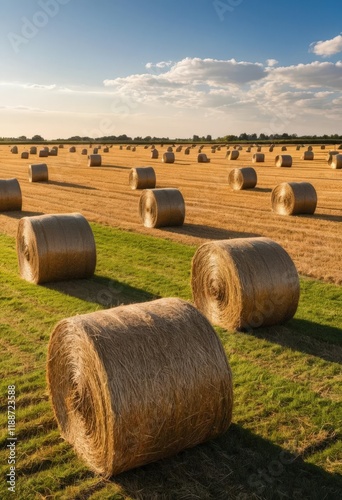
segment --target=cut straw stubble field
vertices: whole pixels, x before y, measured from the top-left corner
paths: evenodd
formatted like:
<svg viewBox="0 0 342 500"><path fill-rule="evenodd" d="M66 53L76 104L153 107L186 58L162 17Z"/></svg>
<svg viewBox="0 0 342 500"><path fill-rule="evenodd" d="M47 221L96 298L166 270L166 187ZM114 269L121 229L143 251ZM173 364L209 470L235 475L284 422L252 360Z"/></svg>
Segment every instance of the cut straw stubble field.
<svg viewBox="0 0 342 500"><path fill-rule="evenodd" d="M341 191L342 183L342 170L333 170L326 161L326 151L322 151L319 146L314 146L315 160L308 162L300 159L302 153L293 146L288 146L287 151L293 158L292 168L275 168L274 159L281 151L277 145L271 154L265 149L265 163L253 165L258 174L258 187L249 191L233 192L228 184L228 174L233 167L251 166L256 147L249 154L243 149L234 164L225 159L226 147L216 152L209 164L197 164L197 148L191 149L190 154L176 153L175 164L162 164L162 155L168 147L159 147L160 155L159 160L150 160L150 150L139 145L134 153L115 144L103 158L103 166L93 169L88 167L86 157L81 154L82 146L77 146L76 153L69 154L68 148L60 149L58 157L50 157L48 162L50 182L43 185L29 184L27 177L27 164L11 153L8 146L1 146L0 178L16 177L20 182L23 195L23 210L28 212L51 213L80 212L89 220L144 233L152 233L160 237L197 245L207 240L243 236L265 236L273 239L286 249L295 263L300 274L306 275L342 284L342 271L340 262L342 207ZM128 179L131 168L150 165L156 170L157 188L179 188L185 200L186 208L185 226L178 229L144 229L140 219L138 209L140 192L130 190ZM279 183L293 181L310 181L317 191L318 203L314 216L283 216L272 213L271 204L271 191ZM0 214L0 230L15 236L18 214ZM202 151L210 154L210 147L206 146ZM31 155L27 163L32 163L35 158Z"/></svg>

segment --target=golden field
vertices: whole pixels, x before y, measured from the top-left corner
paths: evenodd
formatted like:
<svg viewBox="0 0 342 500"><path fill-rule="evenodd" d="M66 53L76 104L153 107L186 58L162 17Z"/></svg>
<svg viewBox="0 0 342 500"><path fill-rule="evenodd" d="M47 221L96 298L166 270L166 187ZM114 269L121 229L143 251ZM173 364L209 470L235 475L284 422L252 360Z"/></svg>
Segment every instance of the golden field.
<svg viewBox="0 0 342 500"><path fill-rule="evenodd" d="M256 151L256 146L248 153L245 146L236 161L226 159L226 146L213 153L208 145L202 150L211 159L210 163L197 163L198 147L192 148L189 155L185 155L183 150L175 154L176 160L174 164L162 164L162 154L168 148L157 145L159 159L150 159L151 150L138 145L135 152L115 145L107 153L99 152L102 156L102 167L87 167L88 158L80 152L86 146L76 145L76 153L69 153L69 144L59 149L57 157L40 158L36 155L30 155L29 159L21 159L20 152L29 150L29 146L19 145L19 154L11 154L9 145L0 147L0 178L17 178L20 182L23 198L23 212L0 214L0 231L12 236L16 235L17 219L23 216L44 213L57 213L80 212L89 220L195 245L207 240L254 236L267 236L281 244L293 259L300 274L335 283L342 284L342 270L340 252L342 244L342 233L340 227L342 219L342 171L330 168L325 158L332 147L321 150L320 146L313 146L315 157L313 161L305 161L300 159L306 147L297 152L295 146L289 146L284 153L277 145L271 154L266 146L261 149L266 158L264 163L252 163L252 156ZM138 212L139 191L130 190L128 183L130 168L140 166L153 166L157 176L157 187L175 187L181 189L186 205L185 225L179 228L147 229L143 227ZM318 205L314 215L298 216L282 216L271 213L271 190L280 183L289 181L307 181L312 183L318 194ZM232 168L252 166L257 170L258 179L257 188L243 191L232 191L228 185L228 174ZM28 179L28 164L47 163L49 170L49 183L30 183ZM293 158L292 168L275 168L274 158L279 154L290 154Z"/></svg>

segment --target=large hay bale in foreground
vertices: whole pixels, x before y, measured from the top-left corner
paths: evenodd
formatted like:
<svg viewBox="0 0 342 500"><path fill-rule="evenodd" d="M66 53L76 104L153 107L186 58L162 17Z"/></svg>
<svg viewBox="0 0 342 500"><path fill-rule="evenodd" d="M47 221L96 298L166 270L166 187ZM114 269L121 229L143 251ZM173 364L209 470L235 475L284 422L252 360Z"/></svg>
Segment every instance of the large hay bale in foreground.
<svg viewBox="0 0 342 500"><path fill-rule="evenodd" d="M317 204L317 194L313 185L307 182L290 182L288 183L284 182L275 187L272 192L271 199L272 210L276 213L282 215L314 214Z"/></svg>
<svg viewBox="0 0 342 500"><path fill-rule="evenodd" d="M23 218L19 221L17 235L17 251L19 266L19 271L22 278L30 282L38 284L48 282L91 277L94 273L96 264L96 249L94 237L88 221L80 214L45 215Z"/></svg>
<svg viewBox="0 0 342 500"><path fill-rule="evenodd" d="M175 161L175 154L172 152L166 152L163 154L162 161L164 163L174 163Z"/></svg>
<svg viewBox="0 0 342 500"><path fill-rule="evenodd" d="M206 318L189 303L175 298L165 298L144 303L128 305L64 319L55 328L49 341L47 363L47 378L52 405L63 438L73 446L78 454L93 471L106 477L173 455L184 449L192 447L226 432L231 422L233 402L232 375L223 347L215 331Z"/></svg>
<svg viewBox="0 0 342 500"><path fill-rule="evenodd" d="M154 228L169 226L179 226L184 223L185 215L185 204L184 199L180 191L174 188L160 188L156 189L144 190L141 195L139 203L139 213L145 227Z"/></svg>
<svg viewBox="0 0 342 500"><path fill-rule="evenodd" d="M336 169L341 169L342 167L342 154L335 154L337 155L332 155L329 159L328 163L331 168Z"/></svg>
<svg viewBox="0 0 342 500"><path fill-rule="evenodd" d="M275 159L275 166L278 167L288 167L286 168L292 167L292 156L290 155L277 155Z"/></svg>
<svg viewBox="0 0 342 500"><path fill-rule="evenodd" d="M153 167L136 167L131 170L129 176L129 184L132 190L139 189L151 189L155 188L156 184L156 175Z"/></svg>
<svg viewBox="0 0 342 500"><path fill-rule="evenodd" d="M48 180L48 169L47 164L31 164L33 165L29 165L28 172L29 178L29 182L47 182Z"/></svg>
<svg viewBox="0 0 342 500"><path fill-rule="evenodd" d="M247 330L258 327L278 324L292 318L296 311L299 299L299 279L295 266L287 253L280 245L268 238L243 238L239 239L216 241L205 243L198 248L192 262L192 276L191 281L194 304L204 313L211 323L228 329L239 330Z"/></svg>
<svg viewBox="0 0 342 500"><path fill-rule="evenodd" d="M242 168L238 168L231 170L228 176L228 183L233 190L239 190L250 189L255 187L257 183L257 174L255 170L251 167L244 167Z"/></svg>
<svg viewBox="0 0 342 500"><path fill-rule="evenodd" d="M17 179L13 178L11 179L0 179L0 212L11 211L20 211L22 208L22 195L20 185Z"/></svg>
<svg viewBox="0 0 342 500"><path fill-rule="evenodd" d="M255 153L254 155L253 153L252 161L253 163L260 162L264 162L265 160L265 155L262 153Z"/></svg>
<svg viewBox="0 0 342 500"><path fill-rule="evenodd" d="M306 150L308 151L304 151L301 157L301 160L314 160L314 152L311 150Z"/></svg>
<svg viewBox="0 0 342 500"><path fill-rule="evenodd" d="M88 167L96 167L101 166L102 162L102 158L100 154L90 154L92 155L88 155Z"/></svg>

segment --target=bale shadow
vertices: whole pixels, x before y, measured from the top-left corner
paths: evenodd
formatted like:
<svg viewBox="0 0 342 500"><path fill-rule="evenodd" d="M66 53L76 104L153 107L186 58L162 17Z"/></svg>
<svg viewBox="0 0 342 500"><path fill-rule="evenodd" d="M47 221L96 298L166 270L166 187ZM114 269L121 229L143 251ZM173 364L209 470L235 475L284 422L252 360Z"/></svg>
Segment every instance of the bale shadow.
<svg viewBox="0 0 342 500"><path fill-rule="evenodd" d="M272 188L266 188L256 187L249 190L252 192L259 192L268 193L272 192Z"/></svg>
<svg viewBox="0 0 342 500"><path fill-rule="evenodd" d="M294 318L284 325L266 328L259 328L247 333L251 334L257 338L266 340L297 351L318 357L327 361L342 364L342 329L337 328L301 319Z"/></svg>
<svg viewBox="0 0 342 500"><path fill-rule="evenodd" d="M29 217L42 215L46 214L44 212L26 211L12 211L10 212L0 212L3 215L5 215L11 218L19 220L20 219L24 217Z"/></svg>
<svg viewBox="0 0 342 500"><path fill-rule="evenodd" d="M316 466L304 462L302 457L293 455L286 450L236 424L232 424L229 430L221 437L180 453L175 456L121 474L110 480L120 486L124 494L136 500L166 500L205 499L221 500L236 499L240 500L261 499L275 500L280 499L312 500L326 498L330 500L341 499L342 478L336 474L331 474ZM331 445L331 439L319 445L321 450Z"/></svg>
<svg viewBox="0 0 342 500"><path fill-rule="evenodd" d="M168 232L180 234L196 237L203 239L214 239L218 240L238 238L249 237L256 237L261 235L254 233L249 233L234 231L229 230L206 225L185 223L183 226L167 227L160 228Z"/></svg>
<svg viewBox="0 0 342 500"><path fill-rule="evenodd" d="M86 186L78 184L66 182L54 181L50 180L46 182L46 184L59 186L62 187L76 188L88 190L97 190L97 188L89 186Z"/></svg>
<svg viewBox="0 0 342 500"><path fill-rule="evenodd" d="M88 302L98 304L105 308L109 308L127 304L154 300L161 297L153 295L145 290L136 288L122 282L99 275L95 275L89 279L79 279L42 284L42 286Z"/></svg>
<svg viewBox="0 0 342 500"><path fill-rule="evenodd" d="M319 214L315 214L311 216L313 218L322 220L326 221L341 222L342 222L342 216L338 215L331 215Z"/></svg>
<svg viewBox="0 0 342 500"><path fill-rule="evenodd" d="M126 170L130 170L133 168L131 167L115 165L102 165L98 167L91 167L95 169L107 168L120 169Z"/></svg>

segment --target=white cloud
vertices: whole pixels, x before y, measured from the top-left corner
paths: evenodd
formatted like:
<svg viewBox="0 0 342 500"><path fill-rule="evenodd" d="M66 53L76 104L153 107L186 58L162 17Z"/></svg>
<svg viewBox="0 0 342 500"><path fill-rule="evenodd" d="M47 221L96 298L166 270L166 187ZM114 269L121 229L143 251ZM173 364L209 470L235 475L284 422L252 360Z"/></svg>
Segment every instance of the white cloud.
<svg viewBox="0 0 342 500"><path fill-rule="evenodd" d="M268 69L269 79L290 85L296 88L317 88L342 90L342 64L341 60L336 63L316 61L308 64L301 64L283 67L272 68Z"/></svg>
<svg viewBox="0 0 342 500"><path fill-rule="evenodd" d="M268 67L273 67L278 64L279 61L275 59L267 59L266 62Z"/></svg>
<svg viewBox="0 0 342 500"><path fill-rule="evenodd" d="M145 65L146 69L150 69L154 68L163 69L167 67L169 67L174 63L170 60L168 61L161 61L157 63L155 63L149 62Z"/></svg>
<svg viewBox="0 0 342 500"><path fill-rule="evenodd" d="M321 56L326 57L342 52L342 33L333 38L328 40L315 42L310 45L310 51L316 54Z"/></svg>

